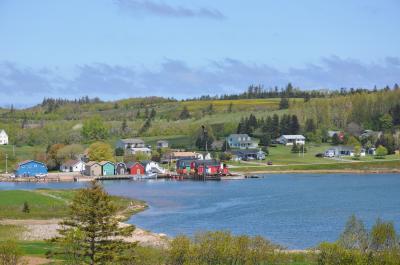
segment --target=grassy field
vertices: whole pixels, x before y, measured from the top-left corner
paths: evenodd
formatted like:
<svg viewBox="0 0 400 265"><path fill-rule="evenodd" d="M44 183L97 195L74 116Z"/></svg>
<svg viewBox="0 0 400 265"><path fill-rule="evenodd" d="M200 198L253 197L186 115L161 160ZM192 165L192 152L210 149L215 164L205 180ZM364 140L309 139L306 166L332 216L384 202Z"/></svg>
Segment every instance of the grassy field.
<svg viewBox="0 0 400 265"><path fill-rule="evenodd" d="M5 154L7 154L9 159L8 160L8 172L12 172L14 170L15 166L18 161L29 160L34 158L35 153L41 152L45 152L45 147L41 146L36 146L34 147L30 146L14 147L11 145L0 145L0 173L4 173L6 169L5 166Z"/></svg>
<svg viewBox="0 0 400 265"><path fill-rule="evenodd" d="M68 206L76 192L76 190L53 190L39 189L37 190L20 190L0 191L0 218L9 219L40 219L61 218L66 216L68 212ZM113 196L113 201L122 215L127 218L133 214L135 210L126 210L131 203L145 206L145 203L141 201L133 200L121 197ZM24 202L28 203L30 210L29 214L22 211Z"/></svg>

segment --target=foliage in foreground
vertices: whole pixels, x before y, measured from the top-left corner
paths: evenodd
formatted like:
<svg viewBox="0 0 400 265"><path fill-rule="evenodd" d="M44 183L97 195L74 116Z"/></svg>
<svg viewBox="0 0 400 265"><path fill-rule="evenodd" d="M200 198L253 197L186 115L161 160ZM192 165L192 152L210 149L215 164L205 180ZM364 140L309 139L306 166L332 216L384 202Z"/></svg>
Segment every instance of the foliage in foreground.
<svg viewBox="0 0 400 265"><path fill-rule="evenodd" d="M96 182L91 182L88 187L77 192L70 207L70 214L60 223L62 227L59 231L60 236L52 240L58 245L57 252L52 254L63 254L72 264L114 264L122 258L125 250L135 248L137 244L124 242L121 237L131 235L134 229L131 225L123 227L119 226L119 221L116 216L118 208L112 202L112 197L108 195L101 185Z"/></svg>
<svg viewBox="0 0 400 265"><path fill-rule="evenodd" d="M322 243L319 247L318 265L323 265L400 265L400 247L397 233L392 222L385 222L379 219L369 232L365 228L363 222L354 216L351 216L347 223L345 229L336 243Z"/></svg>
<svg viewBox="0 0 400 265"><path fill-rule="evenodd" d="M235 236L228 232L218 231L216 232L210 232L200 233L195 236L193 240L185 236L178 236L172 242L169 251L167 265L227 265L276 264L290 264L293 260L293 256L283 251L282 248L259 236L253 237L243 235L241 236Z"/></svg>

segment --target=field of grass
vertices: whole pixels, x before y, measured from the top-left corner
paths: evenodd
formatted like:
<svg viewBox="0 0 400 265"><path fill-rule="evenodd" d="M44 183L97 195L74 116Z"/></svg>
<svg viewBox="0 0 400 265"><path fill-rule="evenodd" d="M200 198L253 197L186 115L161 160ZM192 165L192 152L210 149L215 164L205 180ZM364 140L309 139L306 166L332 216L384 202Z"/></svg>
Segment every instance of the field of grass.
<svg viewBox="0 0 400 265"><path fill-rule="evenodd" d="M66 216L68 212L68 206L76 192L76 190L55 190L39 189L37 190L20 190L0 191L0 218L11 219L40 219L61 218ZM134 209L126 210L131 203L145 207L145 202L133 200L121 197L113 196L112 199L118 210L126 218L133 214L135 210ZM26 213L22 211L24 202L28 203L30 211Z"/></svg>
<svg viewBox="0 0 400 265"><path fill-rule="evenodd" d="M34 155L39 152L43 152L45 151L45 147L41 146L34 146L36 147L28 146L21 146L21 147L9 145L0 145L0 173L4 173L6 168L5 167L5 154L7 154L9 159L8 160L8 172L12 172L14 169L17 162L20 161L33 159Z"/></svg>
<svg viewBox="0 0 400 265"><path fill-rule="evenodd" d="M278 172L291 171L322 170L347 170L351 171L355 170L368 171L388 171L400 168L400 160L376 160L374 161L367 161L345 162L318 164L291 165L273 166L267 166L251 164L234 164L235 167L231 167L231 171L235 172L247 172L270 171Z"/></svg>

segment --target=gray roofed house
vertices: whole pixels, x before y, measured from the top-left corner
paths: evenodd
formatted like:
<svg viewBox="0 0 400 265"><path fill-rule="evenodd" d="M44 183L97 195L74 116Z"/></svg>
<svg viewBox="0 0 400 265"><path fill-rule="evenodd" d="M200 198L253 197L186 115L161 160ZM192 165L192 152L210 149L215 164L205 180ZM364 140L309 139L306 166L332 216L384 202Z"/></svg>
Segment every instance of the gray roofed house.
<svg viewBox="0 0 400 265"><path fill-rule="evenodd" d="M305 137L302 135L282 135L276 140L280 143L286 145L290 145L297 144L304 145L305 143Z"/></svg>
<svg viewBox="0 0 400 265"><path fill-rule="evenodd" d="M169 142L165 140L160 140L158 141L157 142L157 148L168 148L169 146Z"/></svg>
<svg viewBox="0 0 400 265"><path fill-rule="evenodd" d="M142 139L136 138L131 138L129 139L120 139L116 144L116 148L128 149L133 148L143 148L145 147L145 143Z"/></svg>
<svg viewBox="0 0 400 265"><path fill-rule="evenodd" d="M258 143L251 138L248 134L231 134L228 138L227 136L227 141L229 145L230 148L244 149L255 148L258 146Z"/></svg>

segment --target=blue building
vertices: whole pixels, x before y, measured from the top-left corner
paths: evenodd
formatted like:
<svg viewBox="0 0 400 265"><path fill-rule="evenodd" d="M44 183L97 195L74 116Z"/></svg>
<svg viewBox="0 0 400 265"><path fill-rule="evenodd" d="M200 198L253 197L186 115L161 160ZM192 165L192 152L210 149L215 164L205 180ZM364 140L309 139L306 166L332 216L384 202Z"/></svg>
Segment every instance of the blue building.
<svg viewBox="0 0 400 265"><path fill-rule="evenodd" d="M48 171L47 167L44 163L36 161L30 160L26 161L25 161L18 164L14 174L18 177L30 177L44 175L48 173Z"/></svg>

